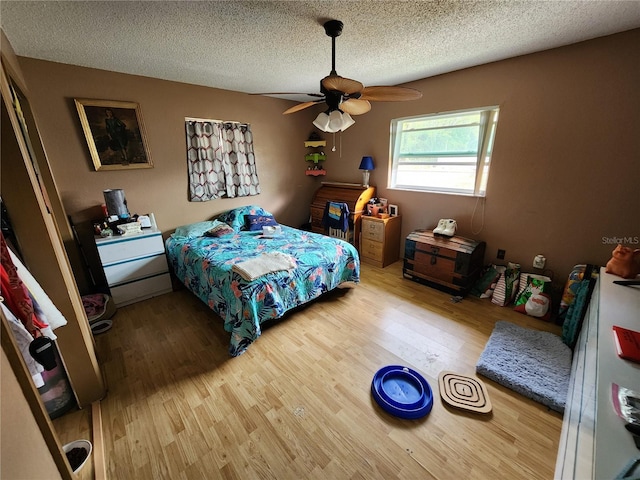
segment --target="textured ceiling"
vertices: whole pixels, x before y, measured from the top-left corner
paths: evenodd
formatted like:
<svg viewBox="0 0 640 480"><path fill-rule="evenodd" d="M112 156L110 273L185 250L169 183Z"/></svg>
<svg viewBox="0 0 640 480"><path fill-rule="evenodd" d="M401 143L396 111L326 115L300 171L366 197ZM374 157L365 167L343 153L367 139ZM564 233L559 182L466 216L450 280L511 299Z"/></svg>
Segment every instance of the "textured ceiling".
<svg viewBox="0 0 640 480"><path fill-rule="evenodd" d="M251 93L266 92L319 92L319 81L331 71L331 42L321 25L329 18L344 22L344 32L336 41L336 70L340 75L358 80L367 85L394 85L489 62L552 48L640 27L640 1L444 1L210 1L206 2L174 1L2 1L0 7L2 28L18 55L77 65ZM309 100L306 96L287 95L282 98Z"/></svg>

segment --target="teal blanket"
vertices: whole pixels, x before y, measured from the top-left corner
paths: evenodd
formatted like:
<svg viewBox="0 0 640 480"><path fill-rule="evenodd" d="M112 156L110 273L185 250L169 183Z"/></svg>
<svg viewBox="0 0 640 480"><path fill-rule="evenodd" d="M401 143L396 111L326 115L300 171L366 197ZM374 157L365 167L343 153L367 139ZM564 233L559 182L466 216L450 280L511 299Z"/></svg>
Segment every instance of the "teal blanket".
<svg viewBox="0 0 640 480"><path fill-rule="evenodd" d="M191 238L173 235L166 242L167 255L171 268L179 280L224 320L224 329L232 334L229 351L233 357L241 354L261 335L261 324L268 320L280 318L288 311L312 300L346 282L360 282L360 262L358 253L354 246L344 241L322 235L282 226L282 235L274 238L264 238L258 232L242 231L216 238L202 236ZM275 251L291 256L297 266L293 269L268 273L251 281L246 280L233 270L233 265L266 253Z"/></svg>

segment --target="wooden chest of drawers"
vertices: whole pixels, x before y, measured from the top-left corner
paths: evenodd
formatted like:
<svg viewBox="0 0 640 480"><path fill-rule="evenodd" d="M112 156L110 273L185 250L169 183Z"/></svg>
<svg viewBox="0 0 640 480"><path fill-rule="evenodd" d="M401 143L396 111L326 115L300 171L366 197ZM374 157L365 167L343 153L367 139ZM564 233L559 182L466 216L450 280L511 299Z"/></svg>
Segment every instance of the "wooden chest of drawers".
<svg viewBox="0 0 640 480"><path fill-rule="evenodd" d="M383 268L399 259L399 255L401 232L401 217L398 216L385 219L374 217L362 216L360 256L363 262L372 264Z"/></svg>
<svg viewBox="0 0 640 480"><path fill-rule="evenodd" d="M458 236L448 237L434 235L431 230L416 230L407 236L405 243L405 253L403 269L403 276L440 289L466 295L480 275L483 266L486 243Z"/></svg>

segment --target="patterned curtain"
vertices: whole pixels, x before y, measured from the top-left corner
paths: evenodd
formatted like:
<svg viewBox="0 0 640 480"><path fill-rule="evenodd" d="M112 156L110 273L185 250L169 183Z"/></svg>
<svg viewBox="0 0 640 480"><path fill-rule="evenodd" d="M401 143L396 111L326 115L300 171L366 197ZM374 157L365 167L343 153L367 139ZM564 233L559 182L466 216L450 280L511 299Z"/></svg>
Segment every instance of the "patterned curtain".
<svg viewBox="0 0 640 480"><path fill-rule="evenodd" d="M224 197L250 196L259 194L260 190L255 161L253 146L253 140L249 125L236 123L213 121L195 121L189 120L185 122L186 130L188 170L190 193L190 201L206 201Z"/></svg>

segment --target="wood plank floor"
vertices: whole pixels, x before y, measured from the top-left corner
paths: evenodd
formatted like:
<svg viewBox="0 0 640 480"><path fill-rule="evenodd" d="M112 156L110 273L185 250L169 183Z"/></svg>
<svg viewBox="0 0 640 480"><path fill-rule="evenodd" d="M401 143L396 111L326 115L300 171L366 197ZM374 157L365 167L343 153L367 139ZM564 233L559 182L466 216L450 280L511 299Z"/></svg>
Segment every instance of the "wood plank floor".
<svg viewBox="0 0 640 480"><path fill-rule="evenodd" d="M481 479L552 479L562 420L561 415L485 379L494 411L486 416L462 413L444 405L438 395L437 378L442 369L474 376L475 366L497 319L559 333L561 328L494 305L488 301L469 297L455 304L450 295L402 278L401 261L383 269L363 264L362 281L355 289L333 292L264 329L262 336L241 357L229 358L227 351L229 336L223 329L221 320L185 289L119 309L112 330L96 337L99 359L105 370L109 391L102 404L107 472L111 479L367 479L466 478ZM380 409L369 394L373 373L387 364L402 364L421 372L433 387L436 396L432 412L426 418L410 421L394 418Z"/></svg>

